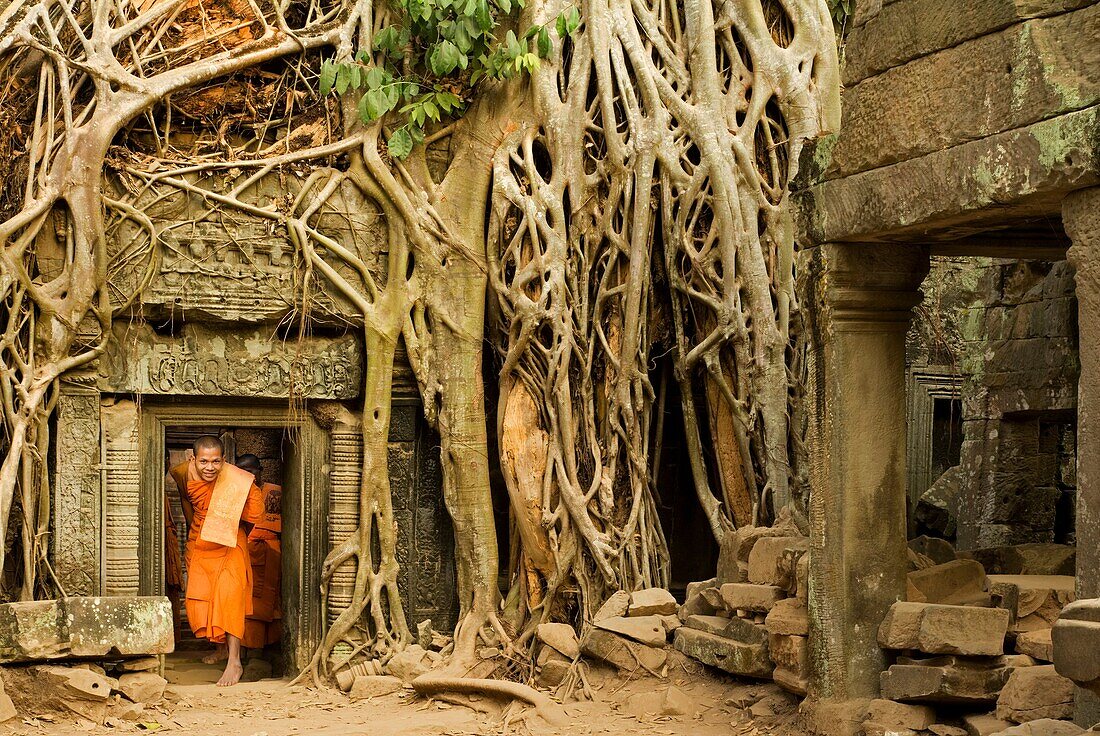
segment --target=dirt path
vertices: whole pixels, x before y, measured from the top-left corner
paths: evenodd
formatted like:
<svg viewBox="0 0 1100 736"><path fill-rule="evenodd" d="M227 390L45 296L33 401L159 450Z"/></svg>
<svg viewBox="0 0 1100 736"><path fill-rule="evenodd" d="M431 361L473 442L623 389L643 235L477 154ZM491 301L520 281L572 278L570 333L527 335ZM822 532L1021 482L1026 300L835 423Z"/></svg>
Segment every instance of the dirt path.
<svg viewBox="0 0 1100 736"><path fill-rule="evenodd" d="M625 682L609 672L593 672L598 702L576 702L565 705L570 725L556 730L529 712L507 707L487 698L474 703L484 714L465 707L418 697L410 690L353 702L340 691L289 685L287 681L271 679L221 689L213 685L219 669L194 662L177 662L165 673L171 683L162 704L145 710L137 722L112 718L109 712L106 726L54 712L14 719L0 727L0 734L71 736L75 733L178 733L199 736L296 736L302 734L325 736L481 736L513 734L595 736L605 734L656 736L687 734L694 736L784 736L804 733L797 725L794 701L769 685L754 684L717 675L684 672L664 680L649 678ZM678 700L690 712L674 715L655 714L667 700ZM767 695L756 716L737 706L763 694Z"/></svg>

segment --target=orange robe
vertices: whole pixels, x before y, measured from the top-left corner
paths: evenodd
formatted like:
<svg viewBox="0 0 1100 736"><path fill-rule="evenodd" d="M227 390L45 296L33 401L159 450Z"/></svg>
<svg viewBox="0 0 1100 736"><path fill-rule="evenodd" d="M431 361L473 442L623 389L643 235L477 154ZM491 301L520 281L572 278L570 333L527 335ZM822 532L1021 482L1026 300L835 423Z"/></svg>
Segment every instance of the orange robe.
<svg viewBox="0 0 1100 736"><path fill-rule="evenodd" d="M186 494L192 506L193 514L186 550L187 579L186 606L189 624L196 637L205 638L218 643L224 642L227 634L243 639L246 616L252 612L252 571L248 556L246 530L240 525L237 531L237 544L231 548L200 539L201 529L207 513L215 483L191 479L187 483ZM253 483L241 514L241 521L252 525L261 520L264 511L262 493Z"/></svg>
<svg viewBox="0 0 1100 736"><path fill-rule="evenodd" d="M265 512L248 537L248 547L253 577L252 602L253 612L245 618L245 632L242 642L245 647L259 649L279 641L281 637L281 502L282 488L265 482L263 489Z"/></svg>

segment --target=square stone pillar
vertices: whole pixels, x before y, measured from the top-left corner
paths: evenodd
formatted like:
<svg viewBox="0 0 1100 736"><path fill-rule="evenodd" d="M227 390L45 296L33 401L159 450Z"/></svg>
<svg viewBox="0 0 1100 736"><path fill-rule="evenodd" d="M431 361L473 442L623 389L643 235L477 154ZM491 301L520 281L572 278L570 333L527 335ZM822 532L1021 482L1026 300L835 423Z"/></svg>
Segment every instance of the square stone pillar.
<svg viewBox="0 0 1100 736"><path fill-rule="evenodd" d="M1076 270L1076 295L1078 303L1078 344L1080 367L1077 401L1077 427L1076 590L1078 598L1100 598L1100 187L1072 192L1063 200L1062 211L1063 225L1072 242L1067 258ZM1100 699L1087 691L1077 688L1075 721L1086 728L1100 721Z"/></svg>
<svg viewBox="0 0 1100 736"><path fill-rule="evenodd" d="M815 343L812 359L811 392L813 403L809 442L812 459L812 490L810 508L810 597L812 693L823 705L876 697L885 658L877 643L877 629L890 605L904 596L907 566L905 340L912 308L919 302L919 287L928 269L928 250L918 245L855 244L821 246L814 255L816 297L809 317ZM827 731L844 733L843 725L834 721Z"/></svg>

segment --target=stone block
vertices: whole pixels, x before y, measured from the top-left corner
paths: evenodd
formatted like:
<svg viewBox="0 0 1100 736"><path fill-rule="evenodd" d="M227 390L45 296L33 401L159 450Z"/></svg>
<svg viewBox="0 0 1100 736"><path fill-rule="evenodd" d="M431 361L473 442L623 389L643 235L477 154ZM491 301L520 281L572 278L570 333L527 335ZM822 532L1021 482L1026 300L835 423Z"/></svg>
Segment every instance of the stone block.
<svg viewBox="0 0 1100 736"><path fill-rule="evenodd" d="M1085 599L1068 604L1062 611L1051 632L1054 665L1057 672L1084 687L1100 694L1100 623L1100 599Z"/></svg>
<svg viewBox="0 0 1100 736"><path fill-rule="evenodd" d="M630 602L630 594L625 591L616 591L600 607L593 616L593 622L606 618L617 616L625 616Z"/></svg>
<svg viewBox="0 0 1100 736"><path fill-rule="evenodd" d="M570 659L576 659L580 653L578 637L572 626L564 623L542 623L537 627L536 634L538 639Z"/></svg>
<svg viewBox="0 0 1100 736"><path fill-rule="evenodd" d="M659 588L650 588L630 593L629 604L626 615L630 617L659 615L673 615L678 611L678 605L674 597L669 591Z"/></svg>
<svg viewBox="0 0 1100 736"><path fill-rule="evenodd" d="M715 614L716 609L703 594L702 591L696 591L688 594L684 604L679 608L678 615L681 620L685 621L690 617L694 615L704 615L709 616ZM717 590L710 587L709 590Z"/></svg>
<svg viewBox="0 0 1100 736"><path fill-rule="evenodd" d="M809 557L809 550L799 547L789 547L783 551L777 563L777 585L782 588L790 595L797 595L798 589L798 573L802 560Z"/></svg>
<svg viewBox="0 0 1100 736"><path fill-rule="evenodd" d="M403 689L404 683L397 677L382 675L360 675L355 678L348 694L352 701L387 695Z"/></svg>
<svg viewBox="0 0 1100 736"><path fill-rule="evenodd" d="M907 601L917 602L958 605L988 605L990 597L987 591L986 574L980 563L973 560L954 560L907 573Z"/></svg>
<svg viewBox="0 0 1100 736"><path fill-rule="evenodd" d="M646 646L632 641L606 630L594 628L582 639L581 648L583 653L612 665L625 672L636 672L642 674L647 671L654 673L658 673L668 659L665 650ZM677 635L685 629L678 629Z"/></svg>
<svg viewBox="0 0 1100 736"><path fill-rule="evenodd" d="M116 689L134 703L152 704L161 701L167 682L164 678L152 672L145 672L123 673L118 679L118 685Z"/></svg>
<svg viewBox="0 0 1100 736"><path fill-rule="evenodd" d="M865 720L891 727L920 731L926 729L935 722L936 714L934 709L925 705L916 705L906 704L884 699L876 699L871 701L868 707Z"/></svg>
<svg viewBox="0 0 1100 736"><path fill-rule="evenodd" d="M752 620L737 617L729 618L724 636L742 643L767 646L768 634L765 625L756 623Z"/></svg>
<svg viewBox="0 0 1100 736"><path fill-rule="evenodd" d="M160 659L157 657L143 657L135 659L125 660L118 665L118 669L124 672L131 672L157 670L160 666Z"/></svg>
<svg viewBox="0 0 1100 736"><path fill-rule="evenodd" d="M1071 718L1073 714L1073 682L1058 674L1053 665L1017 668L1012 672L998 698L996 713L998 718L1018 723L1047 718Z"/></svg>
<svg viewBox="0 0 1100 736"><path fill-rule="evenodd" d="M1084 729L1070 721L1051 719L1038 719L1007 728L994 734L993 736L1077 736L1086 732Z"/></svg>
<svg viewBox="0 0 1100 736"><path fill-rule="evenodd" d="M76 657L132 656L171 653L174 648L171 607L167 597L116 596L79 598L0 604L0 663L26 662Z"/></svg>
<svg viewBox="0 0 1100 736"><path fill-rule="evenodd" d="M386 666L387 673L398 678L406 683L410 683L417 677L431 669L427 661L427 651L418 644L412 644L390 659Z"/></svg>
<svg viewBox="0 0 1100 736"><path fill-rule="evenodd" d="M774 682L786 691L803 696L807 695L809 684L809 678L805 677L793 672L777 667L772 674Z"/></svg>
<svg viewBox="0 0 1100 736"><path fill-rule="evenodd" d="M1011 722L1005 721L996 717L994 712L979 714L968 714L963 716L963 726L969 736L991 736L1013 726Z"/></svg>
<svg viewBox="0 0 1100 736"><path fill-rule="evenodd" d="M1075 599L1075 578L1071 575L1034 575L1014 574L1012 575L992 575L988 578L992 589L1001 592L1014 587L1016 591L1016 616L1021 619L1033 614L1038 613L1052 624L1063 607Z"/></svg>
<svg viewBox="0 0 1100 736"><path fill-rule="evenodd" d="M543 664L540 668L538 676L538 682L542 687L553 688L561 684L565 677L568 673L571 666L569 662L554 660Z"/></svg>
<svg viewBox="0 0 1100 736"><path fill-rule="evenodd" d="M52 690L61 697L82 700L105 701L116 683L100 674L88 669L56 666L39 667L37 671L38 676L50 685Z"/></svg>
<svg viewBox="0 0 1100 736"><path fill-rule="evenodd" d="M18 715L13 702L9 695L5 692L3 679L0 677L0 724Z"/></svg>
<svg viewBox="0 0 1100 736"><path fill-rule="evenodd" d="M720 636L726 636L726 630L732 619L717 616L707 615L692 615L686 619L685 624L687 627Z"/></svg>
<svg viewBox="0 0 1100 736"><path fill-rule="evenodd" d="M747 644L686 627L676 631L674 635L674 645L677 650L701 662L733 674L761 678L769 678L774 668L766 646Z"/></svg>
<svg viewBox="0 0 1100 736"><path fill-rule="evenodd" d="M775 603L785 597L781 589L772 585L760 585L745 583L723 584L720 589L721 597L727 610L732 612L740 610L762 613L766 613L771 610Z"/></svg>
<svg viewBox="0 0 1100 736"><path fill-rule="evenodd" d="M784 580L780 573L779 562L787 549L805 551L809 549L807 537L785 536L783 537L766 537L759 539L753 547L748 559L748 581L753 584L776 585L784 588Z"/></svg>
<svg viewBox="0 0 1100 736"><path fill-rule="evenodd" d="M1048 628L1022 633L1016 637L1015 648L1018 653L1028 655L1037 660L1048 662L1053 662L1052 630ZM1094 652L1100 653L1100 648ZM1100 656L1098 653L1093 656Z"/></svg>
<svg viewBox="0 0 1100 736"><path fill-rule="evenodd" d="M799 560L796 567L796 591L795 596L804 605L808 605L809 564L809 554L805 554Z"/></svg>
<svg viewBox="0 0 1100 736"><path fill-rule="evenodd" d="M951 543L943 539L922 535L908 541L909 549L932 560L937 564L942 564L956 560L956 551Z"/></svg>
<svg viewBox="0 0 1100 736"><path fill-rule="evenodd" d="M999 655L1003 653L1003 644L1010 614L1003 609L902 602L892 605L879 629L879 645L887 649L912 649L930 654Z"/></svg>
<svg viewBox="0 0 1100 736"><path fill-rule="evenodd" d="M1016 663L1006 658L973 659L947 656L920 660L899 657L899 663L891 666L881 674L880 681L882 698L904 702L980 705L994 703L1012 671L1016 669Z"/></svg>
<svg viewBox="0 0 1100 736"><path fill-rule="evenodd" d="M716 586L727 583L745 582L745 576L737 558L740 542L737 531L730 531L725 533L719 544L719 553L715 581L712 585Z"/></svg>
<svg viewBox="0 0 1100 736"><path fill-rule="evenodd" d="M808 609L803 603L795 598L788 598L777 602L768 614L765 623L768 633L774 635L793 635L806 636L809 632Z"/></svg>
<svg viewBox="0 0 1100 736"><path fill-rule="evenodd" d="M619 634L648 646L657 647L663 647L667 642L667 631L660 616L654 615L645 616L605 618L595 623L596 627Z"/></svg>
<svg viewBox="0 0 1100 736"><path fill-rule="evenodd" d="M981 548L957 553L960 558L974 559L981 563L989 575L1038 575L1071 576L1075 575L1076 551L1073 546L1049 543L1029 543L1017 545Z"/></svg>
<svg viewBox="0 0 1100 736"><path fill-rule="evenodd" d="M809 667L807 637L794 635L769 635L769 654L776 667L786 670L804 678L808 678L810 674Z"/></svg>

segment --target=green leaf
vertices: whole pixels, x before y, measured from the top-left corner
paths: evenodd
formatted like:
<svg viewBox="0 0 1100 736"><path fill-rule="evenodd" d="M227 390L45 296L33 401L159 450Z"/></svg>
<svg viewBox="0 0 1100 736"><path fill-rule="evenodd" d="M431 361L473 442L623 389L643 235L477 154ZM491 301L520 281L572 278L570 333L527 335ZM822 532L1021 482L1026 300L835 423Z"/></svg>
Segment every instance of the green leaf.
<svg viewBox="0 0 1100 736"><path fill-rule="evenodd" d="M413 148L413 141L412 136L406 128L402 127L395 131L390 137L388 141L388 149L390 154L397 159L403 159L407 157Z"/></svg>
<svg viewBox="0 0 1100 736"><path fill-rule="evenodd" d="M568 36L566 21L564 13L558 15L556 22L556 30L559 38L564 39Z"/></svg>
<svg viewBox="0 0 1100 736"><path fill-rule="evenodd" d="M361 67L357 64L349 67L350 85L351 89L359 89L362 81L362 76Z"/></svg>
<svg viewBox="0 0 1100 736"><path fill-rule="evenodd" d="M565 12L566 24L566 35L571 36L574 31L580 26L580 13L576 6L572 6Z"/></svg>
<svg viewBox="0 0 1100 736"><path fill-rule="evenodd" d="M347 91L350 81L350 74L348 66L344 64L340 64L337 69L336 76L335 88L338 94L342 95Z"/></svg>
<svg viewBox="0 0 1100 736"><path fill-rule="evenodd" d="M320 95L325 96L331 92L337 73L336 65L330 59L323 62L320 72L319 85L319 91Z"/></svg>
<svg viewBox="0 0 1100 736"><path fill-rule="evenodd" d="M541 58L545 59L549 58L553 47L549 34L545 26L539 27L537 42L538 53Z"/></svg>
<svg viewBox="0 0 1100 736"><path fill-rule="evenodd" d="M516 58L523 53L523 48L512 30L507 31L506 41L507 49L509 58Z"/></svg>
<svg viewBox="0 0 1100 736"><path fill-rule="evenodd" d="M440 76L446 76L461 64L465 69L464 59L465 55L461 53L456 45L448 40L444 40L433 46L429 56L429 64L432 72Z"/></svg>
<svg viewBox="0 0 1100 736"><path fill-rule="evenodd" d="M383 82L383 71L380 67L374 66L366 71L365 79L367 87L371 89L378 88Z"/></svg>
<svg viewBox="0 0 1100 736"><path fill-rule="evenodd" d="M423 108L426 116L432 120L438 122L440 119L440 112L438 107L431 101L425 101L423 104Z"/></svg>
<svg viewBox="0 0 1100 736"><path fill-rule="evenodd" d="M372 93L368 92L362 96L357 107L360 120L365 124L372 122L377 117L370 108L368 97Z"/></svg>

